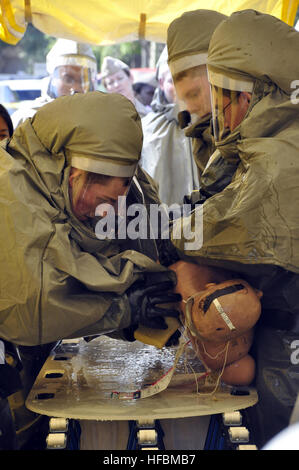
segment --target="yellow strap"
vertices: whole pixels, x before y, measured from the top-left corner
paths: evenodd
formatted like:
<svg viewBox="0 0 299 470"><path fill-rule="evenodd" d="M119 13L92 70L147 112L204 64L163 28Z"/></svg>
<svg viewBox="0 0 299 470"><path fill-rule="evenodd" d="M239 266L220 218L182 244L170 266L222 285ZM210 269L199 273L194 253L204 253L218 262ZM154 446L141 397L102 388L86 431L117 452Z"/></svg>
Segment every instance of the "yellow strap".
<svg viewBox="0 0 299 470"><path fill-rule="evenodd" d="M283 21L289 25L292 26L294 25L296 15L299 4L299 0L283 0L281 16L282 21Z"/></svg>
<svg viewBox="0 0 299 470"><path fill-rule="evenodd" d="M139 39L144 39L145 37L146 19L146 15L145 13L141 13L140 16L139 28L138 35Z"/></svg>
<svg viewBox="0 0 299 470"><path fill-rule="evenodd" d="M24 34L26 30L26 26L21 26L16 23L13 9L10 0L0 0L0 12L1 10L0 19L0 39L8 43L13 45L17 44Z"/></svg>
<svg viewBox="0 0 299 470"><path fill-rule="evenodd" d="M18 33L20 33L24 34L25 30L25 28L24 27L17 24L15 20L14 13L11 5L11 1L9 0L2 0L1 3L3 5L1 10L5 12L5 16L7 19L10 27Z"/></svg>
<svg viewBox="0 0 299 470"><path fill-rule="evenodd" d="M31 5L30 0L24 0L25 5L25 19L26 23L32 23L32 16Z"/></svg>

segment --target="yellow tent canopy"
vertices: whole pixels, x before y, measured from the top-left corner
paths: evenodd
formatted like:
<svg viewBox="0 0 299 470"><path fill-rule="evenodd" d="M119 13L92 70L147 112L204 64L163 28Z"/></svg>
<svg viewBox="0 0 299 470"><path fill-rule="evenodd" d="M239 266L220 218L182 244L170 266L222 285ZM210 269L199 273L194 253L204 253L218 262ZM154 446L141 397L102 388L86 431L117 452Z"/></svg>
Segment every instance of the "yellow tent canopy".
<svg viewBox="0 0 299 470"><path fill-rule="evenodd" d="M102 45L141 39L146 39L150 41L165 42L167 28L170 22L185 11L208 7L206 0L111 0L87 0L83 2L79 0L0 0L0 39L10 44L16 45L24 35L28 23L32 23L40 31L51 36L71 39L96 45ZM252 8L277 17L293 26L298 6L299 0L209 0L208 8L229 15L234 11Z"/></svg>

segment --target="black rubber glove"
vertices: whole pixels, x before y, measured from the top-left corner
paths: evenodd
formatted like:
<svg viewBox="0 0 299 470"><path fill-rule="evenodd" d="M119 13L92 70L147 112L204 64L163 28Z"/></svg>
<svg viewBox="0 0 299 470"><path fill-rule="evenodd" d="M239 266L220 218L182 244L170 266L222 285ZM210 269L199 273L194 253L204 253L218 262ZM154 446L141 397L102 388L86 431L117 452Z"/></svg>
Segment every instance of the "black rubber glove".
<svg viewBox="0 0 299 470"><path fill-rule="evenodd" d="M194 210L197 205L205 203L206 198L207 200L210 195L202 188L199 190L193 190L191 194L189 195L185 195L183 201L183 202L185 206L190 205L189 212L189 213L193 210ZM184 214L187 215L189 214Z"/></svg>
<svg viewBox="0 0 299 470"><path fill-rule="evenodd" d="M166 267L170 266L170 265L175 263L180 260L180 258L176 249L172 243L169 239L160 239L155 241L158 249L159 256L159 260L162 265Z"/></svg>
<svg viewBox="0 0 299 470"><path fill-rule="evenodd" d="M146 287L144 281L137 281L128 289L126 293L128 297L132 314L132 324L139 324L150 328L159 329L167 329L167 325L163 317L172 317L179 318L180 312L173 308L168 307L166 308L160 307L157 305L176 302L180 302L182 299L180 294L173 293L168 291L173 289L174 285L172 280L154 283Z"/></svg>
<svg viewBox="0 0 299 470"><path fill-rule="evenodd" d="M181 336L181 334L179 330L176 330L176 331L168 340L165 345L167 347L173 346L177 346L179 342L179 340Z"/></svg>

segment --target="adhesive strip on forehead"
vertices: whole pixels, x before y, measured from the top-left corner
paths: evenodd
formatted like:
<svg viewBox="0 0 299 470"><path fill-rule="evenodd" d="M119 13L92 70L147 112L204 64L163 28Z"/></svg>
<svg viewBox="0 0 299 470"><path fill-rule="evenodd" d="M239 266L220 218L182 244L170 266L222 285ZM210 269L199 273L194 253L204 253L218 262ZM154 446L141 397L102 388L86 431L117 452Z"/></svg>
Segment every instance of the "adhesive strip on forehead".
<svg viewBox="0 0 299 470"><path fill-rule="evenodd" d="M224 310L218 299L214 299L214 301L213 302L217 310L220 314L222 318L225 322L231 331L236 330L235 326L233 324L228 316Z"/></svg>

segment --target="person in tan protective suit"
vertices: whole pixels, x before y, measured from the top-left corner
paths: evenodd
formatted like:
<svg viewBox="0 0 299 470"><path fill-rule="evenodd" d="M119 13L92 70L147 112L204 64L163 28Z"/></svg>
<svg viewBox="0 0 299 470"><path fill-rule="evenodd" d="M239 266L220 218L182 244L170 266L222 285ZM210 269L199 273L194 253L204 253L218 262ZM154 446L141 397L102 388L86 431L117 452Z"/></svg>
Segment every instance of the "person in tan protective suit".
<svg viewBox="0 0 299 470"><path fill-rule="evenodd" d="M160 308L159 304L176 302L181 297L171 292L175 283L175 275L158 262L160 257L159 246L154 239L146 240L100 236L96 229L105 216L108 206L116 209L118 197L125 198L128 205L138 203L147 208L159 201L153 181L138 166L142 144L142 130L140 118L131 102L119 94L109 94L96 91L60 97L40 108L34 116L18 126L11 139L6 139L0 149L1 170L0 174L1 212L4 221L0 237L1 254L0 258L1 270L0 338L17 346L22 352L22 364L26 372L24 392L28 392L45 359L57 341L67 338L86 337L102 334L114 335L121 339L132 340L138 324L158 329L168 328L164 321L165 316L179 316L175 308Z"/></svg>
<svg viewBox="0 0 299 470"><path fill-rule="evenodd" d="M193 250L184 250L184 237L173 239L174 244L186 261L228 269L257 289L263 291L261 316L256 326L251 352L256 362L256 376L255 383L260 401L248 411L258 447L262 446L277 433L288 426L298 391L299 383L298 365L293 360L294 345L298 337L299 327L298 289L299 283L299 250L298 241L299 219L295 208L299 199L298 179L299 175L298 152L299 109L292 99L292 83L299 75L297 56L299 45L299 33L275 17L250 10L233 13L216 28L211 38L208 53L208 74L212 89L212 109L215 144L225 159L238 162L238 166L230 184L219 193L206 200L202 206L202 246ZM195 217L196 208L191 217Z"/></svg>
<svg viewBox="0 0 299 470"><path fill-rule="evenodd" d="M155 180L159 188L159 196L162 202L169 206L172 204L182 204L184 200L184 196L191 193L194 189L198 188L198 183L197 168L192 153L191 141L185 136L184 131L180 128L177 115L179 110L172 78L167 62L167 48L165 47L157 63L157 78L159 81L159 86L156 90L152 104L152 111L142 118L143 133L144 137L142 152L141 165L144 170Z"/></svg>
<svg viewBox="0 0 299 470"><path fill-rule="evenodd" d="M215 147L211 126L211 108L210 87L207 75L207 61L209 42L216 27L227 17L217 11L200 9L186 12L171 22L168 28L167 35L168 62L172 75L181 111L178 116L187 137L192 139L193 155L197 166L199 181L199 191L195 190L191 193L191 198L186 198L186 202L201 203L207 198L220 191L230 182L237 166L236 162L224 159Z"/></svg>
<svg viewBox="0 0 299 470"><path fill-rule="evenodd" d="M1 248L3 264L2 301L0 312L0 336L17 344L38 345L64 338L84 336L124 329L134 323L147 323L146 317L155 328L163 327L163 310L157 308L151 302L147 305L141 290L129 296L125 294L137 280L146 288L148 274L155 273L156 278L148 295L153 296L164 288L157 285L159 276L173 287L174 276L158 262L159 253L154 239L138 240L99 237L96 231L98 220L106 216L102 211L103 203L115 208L119 197L126 197L129 202L143 201L147 204L159 202L152 182L138 166L142 143L142 131L140 119L132 103L122 95L97 92L60 97L41 108L32 119L20 125L0 153L3 169L0 175L1 185L1 213L7 222L1 232Z"/></svg>

